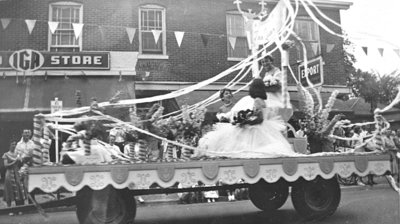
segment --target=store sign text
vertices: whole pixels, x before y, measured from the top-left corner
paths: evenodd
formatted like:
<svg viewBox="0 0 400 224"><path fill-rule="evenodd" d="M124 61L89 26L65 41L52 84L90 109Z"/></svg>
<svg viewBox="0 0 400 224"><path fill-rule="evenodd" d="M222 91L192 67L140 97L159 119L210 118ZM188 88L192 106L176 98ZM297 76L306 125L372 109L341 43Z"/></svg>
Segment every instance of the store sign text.
<svg viewBox="0 0 400 224"><path fill-rule="evenodd" d="M18 71L33 71L38 69L47 70L106 70L110 69L110 59L109 52L41 52L28 49L24 49L13 52L0 52L0 70L9 69L14 69Z"/></svg>

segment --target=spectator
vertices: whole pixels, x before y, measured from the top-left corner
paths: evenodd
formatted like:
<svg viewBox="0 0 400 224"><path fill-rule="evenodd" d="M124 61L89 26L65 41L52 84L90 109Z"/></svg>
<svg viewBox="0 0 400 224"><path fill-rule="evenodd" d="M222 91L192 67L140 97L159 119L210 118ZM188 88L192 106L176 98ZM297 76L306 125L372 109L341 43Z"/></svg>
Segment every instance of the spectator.
<svg viewBox="0 0 400 224"><path fill-rule="evenodd" d="M296 131L295 136L298 138L303 138L307 137L305 135L305 128L303 124L300 124L300 129Z"/></svg>
<svg viewBox="0 0 400 224"><path fill-rule="evenodd" d="M352 139L351 146L353 148L354 148L362 144L363 142L363 137L361 135L362 131L360 127L359 126L355 126L353 129L353 135L351 136L353 140Z"/></svg>
<svg viewBox="0 0 400 224"><path fill-rule="evenodd" d="M393 138L394 143L397 149L397 151L400 151L400 129L397 129L396 134Z"/></svg>
<svg viewBox="0 0 400 224"><path fill-rule="evenodd" d="M15 205L24 205L24 199L25 199L23 183L22 182L18 171L21 166L22 162L22 158L15 152L16 146L16 141L11 141L8 152L4 153L2 157L4 161L4 165L6 169L5 181L4 186L4 197L3 195L4 200L7 204L8 207L11 207L12 201L15 201ZM14 215L12 212L8 215Z"/></svg>
<svg viewBox="0 0 400 224"><path fill-rule="evenodd" d="M31 131L28 129L24 129L22 133L22 136L21 140L17 143L15 150L16 154L21 158L28 157L32 157L34 148L35 147L34 142L30 139L31 137Z"/></svg>

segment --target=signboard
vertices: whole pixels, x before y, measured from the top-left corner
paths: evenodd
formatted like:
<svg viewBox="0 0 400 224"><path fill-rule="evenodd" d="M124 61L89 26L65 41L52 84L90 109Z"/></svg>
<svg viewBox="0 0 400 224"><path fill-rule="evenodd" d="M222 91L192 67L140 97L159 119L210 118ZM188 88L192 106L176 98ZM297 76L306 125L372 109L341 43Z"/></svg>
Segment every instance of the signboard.
<svg viewBox="0 0 400 224"><path fill-rule="evenodd" d="M29 49L25 49L13 52L0 52L0 69L14 69L20 71L33 71L38 69L51 70L106 70L110 69L110 59L109 52L41 52Z"/></svg>
<svg viewBox="0 0 400 224"><path fill-rule="evenodd" d="M51 113L54 113L58 111L61 111L63 107L63 102L59 100L57 99L59 98L55 98L55 100L52 100L51 103Z"/></svg>
<svg viewBox="0 0 400 224"><path fill-rule="evenodd" d="M308 73L308 78L313 85L316 86L321 86L323 83L323 64L322 57L319 57L308 61L307 67ZM309 87L309 86L306 79L305 68L304 63L303 63L298 66L299 75L299 79L303 87Z"/></svg>

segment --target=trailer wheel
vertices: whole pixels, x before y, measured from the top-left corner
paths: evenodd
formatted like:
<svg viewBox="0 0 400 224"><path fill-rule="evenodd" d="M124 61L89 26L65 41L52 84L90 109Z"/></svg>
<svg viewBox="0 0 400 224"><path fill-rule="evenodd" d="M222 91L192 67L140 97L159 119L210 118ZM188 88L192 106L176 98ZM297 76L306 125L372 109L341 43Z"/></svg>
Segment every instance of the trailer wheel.
<svg viewBox="0 0 400 224"><path fill-rule="evenodd" d="M340 186L339 185L336 177L326 180L319 177L314 180L310 181L299 180L298 182L293 185L291 193L292 200L294 207L298 213L308 220L312 220L321 219L331 215L335 212L340 202L341 196Z"/></svg>
<svg viewBox="0 0 400 224"><path fill-rule="evenodd" d="M286 201L288 197L288 184L284 181L281 180L275 183L268 183L263 180L261 180L257 183L249 186L249 197L251 201L255 206L261 210L269 212L274 211L278 209L283 206Z"/></svg>
<svg viewBox="0 0 400 224"><path fill-rule="evenodd" d="M133 222L136 214L136 202L132 193L126 189L117 190L111 186L108 186L101 190L93 190L87 187L77 192L77 216L80 224L123 224Z"/></svg>

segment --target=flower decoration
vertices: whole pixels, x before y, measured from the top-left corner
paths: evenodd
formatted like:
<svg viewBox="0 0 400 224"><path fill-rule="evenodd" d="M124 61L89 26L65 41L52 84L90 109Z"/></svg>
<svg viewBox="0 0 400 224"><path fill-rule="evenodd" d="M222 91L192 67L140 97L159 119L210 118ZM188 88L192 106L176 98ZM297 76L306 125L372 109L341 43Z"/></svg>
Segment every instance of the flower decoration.
<svg viewBox="0 0 400 224"><path fill-rule="evenodd" d="M278 78L271 76L266 76L263 80L266 87L266 92L276 92L280 90L282 86L281 83L281 82Z"/></svg>
<svg viewBox="0 0 400 224"><path fill-rule="evenodd" d="M232 123L233 125L237 125L241 127L245 125L253 125L258 124L262 122L263 121L259 119L255 112L255 111L248 109L246 110L242 110L237 112L237 114L233 117L233 121Z"/></svg>

